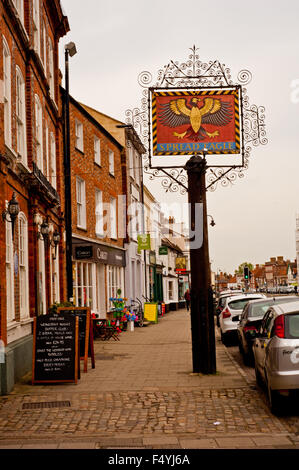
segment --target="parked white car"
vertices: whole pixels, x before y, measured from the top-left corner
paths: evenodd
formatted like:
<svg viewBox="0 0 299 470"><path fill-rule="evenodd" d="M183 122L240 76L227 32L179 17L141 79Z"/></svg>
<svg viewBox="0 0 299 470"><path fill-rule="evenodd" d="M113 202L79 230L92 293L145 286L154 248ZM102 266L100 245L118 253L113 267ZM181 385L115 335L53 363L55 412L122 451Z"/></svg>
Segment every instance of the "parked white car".
<svg viewBox="0 0 299 470"><path fill-rule="evenodd" d="M241 316L242 312L244 308L250 300L260 299L264 299L267 297L263 294L245 294L244 294L225 298L225 302L222 310L219 316L219 320L221 339L224 344L227 344L229 337L235 336L237 339L237 329Z"/></svg>

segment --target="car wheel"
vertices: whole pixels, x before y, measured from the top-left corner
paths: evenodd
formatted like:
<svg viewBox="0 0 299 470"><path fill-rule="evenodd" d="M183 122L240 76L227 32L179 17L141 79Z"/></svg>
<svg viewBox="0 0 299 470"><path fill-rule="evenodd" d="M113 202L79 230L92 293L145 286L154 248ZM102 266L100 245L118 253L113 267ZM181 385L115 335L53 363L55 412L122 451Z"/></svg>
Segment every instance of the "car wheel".
<svg viewBox="0 0 299 470"><path fill-rule="evenodd" d="M270 409L273 414L278 415L282 410L282 399L278 392L276 390L272 390L269 384L267 383L268 398L269 404Z"/></svg>
<svg viewBox="0 0 299 470"><path fill-rule="evenodd" d="M221 330L221 339L222 343L226 346L228 345L228 339L226 334L224 334Z"/></svg>

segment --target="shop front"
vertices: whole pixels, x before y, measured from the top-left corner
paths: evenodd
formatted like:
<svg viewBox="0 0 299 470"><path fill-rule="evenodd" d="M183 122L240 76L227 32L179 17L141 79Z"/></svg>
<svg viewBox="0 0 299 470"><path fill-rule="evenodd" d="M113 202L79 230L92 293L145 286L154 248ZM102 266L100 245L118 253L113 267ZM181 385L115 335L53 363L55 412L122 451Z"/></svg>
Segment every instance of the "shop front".
<svg viewBox="0 0 299 470"><path fill-rule="evenodd" d="M106 314L112 305L110 298L116 297L118 288L124 293L125 250L95 243L87 243L75 238L73 240L73 282L74 302L76 306L89 306L92 313L98 314L100 318L106 318Z"/></svg>

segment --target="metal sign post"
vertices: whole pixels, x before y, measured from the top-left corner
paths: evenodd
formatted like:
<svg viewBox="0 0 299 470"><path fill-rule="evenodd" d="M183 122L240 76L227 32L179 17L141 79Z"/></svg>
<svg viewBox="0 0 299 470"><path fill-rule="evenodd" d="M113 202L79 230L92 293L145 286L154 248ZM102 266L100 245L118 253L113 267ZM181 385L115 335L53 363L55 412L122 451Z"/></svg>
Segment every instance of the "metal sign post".
<svg viewBox="0 0 299 470"><path fill-rule="evenodd" d="M190 226L192 233L202 229L203 233L202 243L199 248L190 249L191 279L191 326L192 346L193 372L197 373L210 374L216 373L215 335L214 326L213 295L212 293L210 269L208 239L206 196L206 185L205 181L206 165L205 159L198 155L192 157L186 164L186 169L188 177L188 197L191 210L191 215ZM196 227L195 212L195 208L198 203L203 204L203 227Z"/></svg>

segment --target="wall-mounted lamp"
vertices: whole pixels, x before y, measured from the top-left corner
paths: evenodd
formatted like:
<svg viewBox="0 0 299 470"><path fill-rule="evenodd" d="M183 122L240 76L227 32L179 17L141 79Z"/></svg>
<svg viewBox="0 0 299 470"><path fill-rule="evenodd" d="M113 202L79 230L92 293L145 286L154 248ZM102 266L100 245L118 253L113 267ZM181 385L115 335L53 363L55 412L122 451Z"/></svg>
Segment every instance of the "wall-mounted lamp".
<svg viewBox="0 0 299 470"><path fill-rule="evenodd" d="M55 248L55 252L53 258L55 261L57 254L57 247L60 241L60 235L56 227L54 231L53 223L49 223L48 215L46 219L42 219L41 215L37 213L35 214L35 218L34 220L36 224L40 226L37 236L38 238L42 237L47 247L49 244Z"/></svg>
<svg viewBox="0 0 299 470"><path fill-rule="evenodd" d="M20 211L20 207L18 202L16 198L16 194L17 193L13 192L12 197L8 204L6 211L3 211L2 216L3 221L11 222L12 226L12 240L14 240L14 227L16 219ZM9 218L6 217L9 216Z"/></svg>
<svg viewBox="0 0 299 470"><path fill-rule="evenodd" d="M40 234L42 235L44 242L46 242L47 244L49 237L50 229L48 221L48 218L46 218L42 223L40 227Z"/></svg>
<svg viewBox="0 0 299 470"><path fill-rule="evenodd" d="M216 224L212 216L211 215L207 215L209 218L210 216L212 220L211 220L210 224L212 227L216 225Z"/></svg>
<svg viewBox="0 0 299 470"><path fill-rule="evenodd" d="M54 254L53 259L56 260L57 252L57 247L60 241L60 235L56 228L52 236L52 241L51 245L55 247L55 251Z"/></svg>

